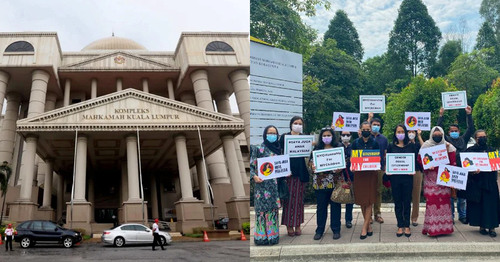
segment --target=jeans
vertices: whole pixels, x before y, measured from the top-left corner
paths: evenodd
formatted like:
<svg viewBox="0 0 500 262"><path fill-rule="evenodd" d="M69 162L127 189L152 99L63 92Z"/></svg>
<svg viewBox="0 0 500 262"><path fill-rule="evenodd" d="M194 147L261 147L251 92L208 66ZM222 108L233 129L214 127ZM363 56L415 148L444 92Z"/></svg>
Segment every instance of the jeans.
<svg viewBox="0 0 500 262"><path fill-rule="evenodd" d="M398 228L405 228L410 227L410 216L413 186L413 176L409 175L392 175L390 178L391 185L393 198L394 198L395 210L397 220Z"/></svg>
<svg viewBox="0 0 500 262"><path fill-rule="evenodd" d="M457 210L459 219L464 218L466 218L466 199L457 197ZM451 198L451 202L452 214L453 220L455 217L455 209L454 200L455 199Z"/></svg>
<svg viewBox="0 0 500 262"><path fill-rule="evenodd" d="M321 190L315 190L315 194L317 199L317 225L316 234L323 234L325 231L326 224L328 212L327 213L328 205L330 205L330 226L333 233L340 233L341 225L341 204L333 202L329 199L334 189L323 189Z"/></svg>
<svg viewBox="0 0 500 262"><path fill-rule="evenodd" d="M346 223L351 222L352 222L353 218L353 213L352 215L353 209L354 204L346 204L345 219Z"/></svg>

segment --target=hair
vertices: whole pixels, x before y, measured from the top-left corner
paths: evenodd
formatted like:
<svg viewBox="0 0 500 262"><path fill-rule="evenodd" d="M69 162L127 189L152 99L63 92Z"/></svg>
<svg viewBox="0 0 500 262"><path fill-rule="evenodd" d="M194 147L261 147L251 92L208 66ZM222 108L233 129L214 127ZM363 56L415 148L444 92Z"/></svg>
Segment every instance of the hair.
<svg viewBox="0 0 500 262"><path fill-rule="evenodd" d="M367 121L365 121L361 123L360 128L361 130L363 126L363 125L367 125L371 126L371 123Z"/></svg>
<svg viewBox="0 0 500 262"><path fill-rule="evenodd" d="M406 145L409 143L408 132L408 131L405 125L401 124L398 124L394 129L394 131L392 141L395 146L399 141L396 136L396 132L398 127L404 128L403 129L405 133L405 137L403 141L403 144Z"/></svg>
<svg viewBox="0 0 500 262"><path fill-rule="evenodd" d="M475 140L477 138L477 134L481 132L484 132L486 135L486 131L482 129L477 129L479 130L476 130L473 137L474 137Z"/></svg>
<svg viewBox="0 0 500 262"><path fill-rule="evenodd" d="M373 118L370 122L370 125L374 123L374 122L378 122L380 125L382 123L381 119L377 118Z"/></svg>
<svg viewBox="0 0 500 262"><path fill-rule="evenodd" d="M449 128L453 127L457 127L455 128L460 129L459 125L455 124L451 124L450 123Z"/></svg>
<svg viewBox="0 0 500 262"><path fill-rule="evenodd" d="M326 127L322 129L321 130L319 134L318 141L315 147L314 146L314 150L320 150L325 148L325 145L323 141L322 140L322 135L326 132L328 131L329 132L332 134L332 141L330 145L332 145L332 148L335 142L336 144L336 137L334 132L332 128L330 127Z"/></svg>
<svg viewBox="0 0 500 262"><path fill-rule="evenodd" d="M301 120L303 125L303 132L304 130L304 121L302 117L299 116L295 116L291 118L289 126L290 128L291 131L292 129L292 127L293 123L297 120Z"/></svg>

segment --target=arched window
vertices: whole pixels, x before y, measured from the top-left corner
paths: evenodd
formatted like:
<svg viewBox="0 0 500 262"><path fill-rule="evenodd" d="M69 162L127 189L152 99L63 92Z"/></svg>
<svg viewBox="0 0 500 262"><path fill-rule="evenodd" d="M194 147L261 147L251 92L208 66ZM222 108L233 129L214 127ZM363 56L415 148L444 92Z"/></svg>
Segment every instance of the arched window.
<svg viewBox="0 0 500 262"><path fill-rule="evenodd" d="M25 41L18 41L11 44L6 48L5 52L34 52L34 47L29 43Z"/></svg>
<svg viewBox="0 0 500 262"><path fill-rule="evenodd" d="M231 46L224 42L220 41L214 41L210 43L209 43L206 48L206 51L225 52L234 52L234 50Z"/></svg>

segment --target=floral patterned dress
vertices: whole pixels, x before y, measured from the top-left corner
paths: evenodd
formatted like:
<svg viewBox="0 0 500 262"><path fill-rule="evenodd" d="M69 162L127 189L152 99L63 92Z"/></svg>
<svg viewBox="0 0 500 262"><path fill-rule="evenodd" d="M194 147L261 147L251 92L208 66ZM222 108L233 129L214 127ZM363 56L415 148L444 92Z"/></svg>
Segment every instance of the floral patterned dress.
<svg viewBox="0 0 500 262"><path fill-rule="evenodd" d="M250 158L250 179L253 184L254 182L254 196L253 194L256 218L255 223L254 240L256 245L273 245L279 243L279 223L278 219L280 204L277 181L276 179L265 180L261 183L255 183L253 177L258 174L258 170L257 159L277 155L269 149L263 144L252 148Z"/></svg>

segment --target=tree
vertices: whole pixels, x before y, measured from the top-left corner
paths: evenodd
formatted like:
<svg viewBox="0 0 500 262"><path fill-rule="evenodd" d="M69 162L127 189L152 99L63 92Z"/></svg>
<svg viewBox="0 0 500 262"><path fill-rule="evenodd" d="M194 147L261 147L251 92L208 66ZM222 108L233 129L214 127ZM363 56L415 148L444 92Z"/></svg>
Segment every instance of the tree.
<svg viewBox="0 0 500 262"><path fill-rule="evenodd" d="M486 64L491 67L500 72L500 42L496 39L495 34L492 27L490 26L488 22L484 22L479 31L477 36L475 50L479 50L487 48L491 48L493 49L492 53L487 55L485 59Z"/></svg>
<svg viewBox="0 0 500 262"><path fill-rule="evenodd" d="M0 226L1 228L3 217L3 215L6 197L7 192L8 188L8 184L12 173L12 170L7 161L4 161L2 165L0 167L0 185L1 195L3 199L2 208L1 207L0 218Z"/></svg>
<svg viewBox="0 0 500 262"><path fill-rule="evenodd" d="M463 16L461 16L458 21L454 23L449 26L446 32L443 36L443 40L446 42L453 40L456 41L460 41L461 45L461 48L462 52L469 52L470 50L469 49L471 41L474 35L471 31L468 25L466 18Z"/></svg>
<svg viewBox="0 0 500 262"><path fill-rule="evenodd" d="M462 52L462 45L460 41L456 40L450 40L445 43L440 50L438 57L439 59L435 65L432 69L431 76L433 77L444 76L447 74L448 70L451 65L455 60Z"/></svg>
<svg viewBox="0 0 500 262"><path fill-rule="evenodd" d="M283 49L303 54L307 57L310 44L317 38L317 32L309 26L304 24L300 16L299 12L303 12L308 16L314 16L316 11L316 5L322 5L328 10L331 4L325 0L278 0L274 1L260 0L252 0L250 3L250 29L251 35L257 38Z"/></svg>
<svg viewBox="0 0 500 262"><path fill-rule="evenodd" d="M441 37L441 33L434 20L428 13L427 8L421 0L404 0L401 4L397 18L394 27L390 33L388 52L390 59L392 65L404 65L407 69L411 70L413 76L423 73L428 74L435 62Z"/></svg>
<svg viewBox="0 0 500 262"><path fill-rule="evenodd" d="M483 0L481 4L479 12L486 22L488 22L492 27L495 32L498 41L500 41L500 0Z"/></svg>
<svg viewBox="0 0 500 262"><path fill-rule="evenodd" d="M395 71L393 66L389 63L387 53L384 54L370 58L363 62L362 67L366 77L366 84L363 93L369 95L378 95L386 93L399 92L406 86L407 86L411 79L411 73L402 67Z"/></svg>
<svg viewBox="0 0 500 262"><path fill-rule="evenodd" d="M361 42L360 42L358 33L356 29L351 21L343 10L337 10L334 17L330 22L328 29L324 35L324 40L329 39L335 39L337 43L337 47L345 52L349 55L353 56L358 62L361 62L363 58L364 52Z"/></svg>
<svg viewBox="0 0 500 262"><path fill-rule="evenodd" d="M478 97L477 102L472 114L475 121L475 125L478 129L482 129L486 131L488 137L489 145L499 150L500 144L500 108L499 104L500 98L500 78L493 81L492 86L486 93L482 94Z"/></svg>
<svg viewBox="0 0 500 262"><path fill-rule="evenodd" d="M388 137L392 137L394 127L399 124L404 124L404 115L406 111L411 112L431 112L432 125L436 125L439 114L439 111L442 105L441 96L441 92L456 91L457 89L455 86L451 85L443 78L436 78L426 79L421 75L420 75L412 79L411 83L400 92L402 93L394 93L389 96L386 108L386 113L382 115L382 119L384 122L383 133ZM458 110L447 110L445 113L445 126L455 122L453 119L457 118Z"/></svg>

